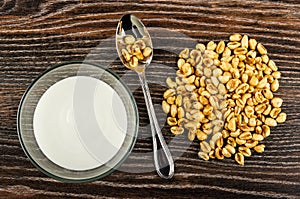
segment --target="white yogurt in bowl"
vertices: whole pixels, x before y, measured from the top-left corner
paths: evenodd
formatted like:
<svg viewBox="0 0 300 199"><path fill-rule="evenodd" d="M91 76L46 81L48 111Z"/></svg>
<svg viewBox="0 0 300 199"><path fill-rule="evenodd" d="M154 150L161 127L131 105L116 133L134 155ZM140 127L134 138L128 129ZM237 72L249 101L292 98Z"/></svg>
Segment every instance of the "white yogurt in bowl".
<svg viewBox="0 0 300 199"><path fill-rule="evenodd" d="M18 116L18 129L20 141L25 152L34 164L45 173L57 179L70 182L83 182L92 180L107 175L119 166L126 158L129 154L135 143L138 125L138 116L135 102L131 94L125 85L115 74L108 70L93 64L74 62L76 63L64 64L51 69L39 77L26 91L20 104Z"/></svg>

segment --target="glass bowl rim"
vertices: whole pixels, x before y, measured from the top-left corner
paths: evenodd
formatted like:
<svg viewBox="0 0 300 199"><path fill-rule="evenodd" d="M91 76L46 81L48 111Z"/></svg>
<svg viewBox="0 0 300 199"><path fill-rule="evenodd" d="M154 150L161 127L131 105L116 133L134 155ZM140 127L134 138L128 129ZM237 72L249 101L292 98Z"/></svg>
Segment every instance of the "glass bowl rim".
<svg viewBox="0 0 300 199"><path fill-rule="evenodd" d="M41 73L29 84L23 94L18 106L17 115L17 132L20 143L23 150L26 155L29 159L31 163L43 173L52 178L63 182L72 183L84 183L91 182L96 180L107 176L113 172L120 167L123 162L127 159L134 147L137 139L139 123L139 115L137 105L135 99L130 90L123 80L115 72L108 68L106 68L96 63L84 61L70 61L68 62L63 62L52 66ZM94 66L99 68L102 70L107 72L113 76L116 80L120 82L126 92L128 93L131 104L133 107L135 115L135 126L132 141L127 151L123 157L118 161L116 165L105 172L100 174L93 177L79 179L75 179L65 178L58 176L48 171L38 164L34 159L25 146L22 134L22 128L20 127L21 113L22 108L24 103L24 101L29 92L36 83L43 77L51 71L64 66L73 64L84 64ZM98 168L100 167L95 167Z"/></svg>

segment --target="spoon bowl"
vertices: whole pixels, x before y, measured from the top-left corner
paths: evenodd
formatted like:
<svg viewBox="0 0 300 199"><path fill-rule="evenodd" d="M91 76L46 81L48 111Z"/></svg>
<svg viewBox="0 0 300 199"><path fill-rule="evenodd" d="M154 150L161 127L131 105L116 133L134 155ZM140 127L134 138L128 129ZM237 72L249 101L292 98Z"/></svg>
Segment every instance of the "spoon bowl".
<svg viewBox="0 0 300 199"><path fill-rule="evenodd" d="M121 19L118 24L116 32L116 47L120 58L123 64L128 68L137 72L143 91L149 117L153 141L154 164L157 172L160 177L167 179L172 178L174 174L174 162L170 152L161 132L161 130L158 124L146 79L145 72L145 68L151 63L153 56L153 47L150 35L146 28L139 18L135 16L130 14L125 14Z"/></svg>
<svg viewBox="0 0 300 199"><path fill-rule="evenodd" d="M140 19L135 16L130 14L125 14L120 20L117 27L116 36L116 45L119 57L124 65L128 68L137 72L138 73L143 72L145 68L151 63L153 56L153 50L151 38L149 33L146 28L143 24ZM134 66L135 57L138 61L136 66Z"/></svg>

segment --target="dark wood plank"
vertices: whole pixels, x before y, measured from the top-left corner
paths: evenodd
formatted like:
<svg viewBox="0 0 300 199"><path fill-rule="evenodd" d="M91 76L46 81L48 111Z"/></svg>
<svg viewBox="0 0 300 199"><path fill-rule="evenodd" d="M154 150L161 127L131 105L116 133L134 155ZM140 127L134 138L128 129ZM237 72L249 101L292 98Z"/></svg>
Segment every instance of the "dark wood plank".
<svg viewBox="0 0 300 199"><path fill-rule="evenodd" d="M215 0L211 1L147 0L133 2L125 0L116 1L74 0L38 0L34 1L24 0L0 0L0 149L0 198L22 198L26 197L61 198L126 197L146 197L211 198L231 197L254 198L252 197L300 198L300 106L299 102L300 88L300 2L296 0L272 1ZM247 34L265 44L271 57L277 64L284 77L279 81L281 86L277 95L284 99L283 109L288 115L287 123L272 129L272 134L264 142L267 146L264 154L255 154L246 160L246 165L242 167L231 160L205 162L197 159L198 143L189 144L184 136L174 139L165 124L165 116L159 107L162 99L162 93L165 88L164 79L168 76L173 76L176 68L176 52L196 40L205 41L226 39L234 32ZM132 90L140 110L140 123L139 138L132 154L119 170L109 176L91 183L81 184L69 184L56 181L39 172L26 157L20 146L16 130L16 117L18 104L25 89L41 72L55 64L74 60L87 60L108 65L122 77ZM113 40L114 34L118 19L125 13L133 13L142 19L149 29L155 43L155 54L153 63L147 70L150 88L160 124L167 141L171 143L170 148L176 159L176 173L174 178L168 181L160 179L153 170L151 151L152 147L148 129L149 122L143 97L136 75L123 67L116 57Z"/></svg>

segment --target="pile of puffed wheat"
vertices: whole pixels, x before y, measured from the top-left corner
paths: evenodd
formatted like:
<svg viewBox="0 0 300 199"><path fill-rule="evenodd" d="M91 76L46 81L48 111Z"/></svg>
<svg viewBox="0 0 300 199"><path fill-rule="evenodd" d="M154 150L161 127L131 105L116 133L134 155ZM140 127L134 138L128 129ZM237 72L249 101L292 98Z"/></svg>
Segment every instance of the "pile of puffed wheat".
<svg viewBox="0 0 300 199"><path fill-rule="evenodd" d="M250 157L253 150L261 154L264 150L265 145L258 143L270 135L270 127L278 126L276 124L285 122L286 118L286 114L281 111L282 99L273 95L280 88L278 79L282 76L275 63L268 57L266 48L254 39L249 39L247 35L234 34L229 37L229 43L222 41L218 43L210 41L206 46L199 42L193 50L186 48L179 54L177 75L175 82L168 77L166 81L169 89L164 92L164 100L162 103L162 107L165 113L168 114L167 121L172 133L177 135L187 132L188 139L192 141L196 138L200 141L200 151L197 155L204 160L230 158L232 155L239 164L244 165L244 157Z"/></svg>

